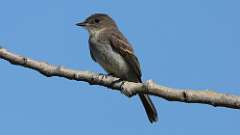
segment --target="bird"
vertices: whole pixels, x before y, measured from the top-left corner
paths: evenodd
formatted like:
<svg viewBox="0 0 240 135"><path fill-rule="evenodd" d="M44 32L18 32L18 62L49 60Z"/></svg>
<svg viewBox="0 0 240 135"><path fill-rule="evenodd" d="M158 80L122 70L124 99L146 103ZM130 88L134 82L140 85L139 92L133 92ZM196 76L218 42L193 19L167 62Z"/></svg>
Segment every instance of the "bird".
<svg viewBox="0 0 240 135"><path fill-rule="evenodd" d="M138 83L142 83L141 77L142 75L139 61L135 54L132 46L119 29L115 21L108 15L104 13L94 13L88 17L82 22L75 24L78 26L80 26L87 30L89 34L89 41L88 39L90 54L91 58L103 68L107 73L124 80ZM157 111L154 105L149 96L150 95L140 93L138 94L143 105L145 109L147 115L150 122L153 123L158 121L158 116Z"/></svg>

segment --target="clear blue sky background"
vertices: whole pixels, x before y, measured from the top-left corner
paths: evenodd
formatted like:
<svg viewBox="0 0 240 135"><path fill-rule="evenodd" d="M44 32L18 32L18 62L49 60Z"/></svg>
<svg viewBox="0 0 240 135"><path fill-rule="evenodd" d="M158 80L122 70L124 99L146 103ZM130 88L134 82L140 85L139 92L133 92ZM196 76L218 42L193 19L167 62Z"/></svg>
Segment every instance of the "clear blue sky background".
<svg viewBox="0 0 240 135"><path fill-rule="evenodd" d="M2 0L0 6L0 44L9 50L38 60L47 61L52 64L61 65L74 69L104 72L100 67L91 60L88 49L88 33L73 24L83 20L92 13L99 12L107 13L115 19L121 30L133 45L141 64L143 75L143 80L152 79L160 84L176 88L207 89L212 89L222 92L240 95L240 65L239 61L240 55L240 16L240 2L236 0L227 1L221 0L199 0L139 1L135 0L109 1L47 0L36 1L28 0ZM239 134L240 116L240 111L226 108L215 108L207 105L197 104L189 104L177 102L170 102L156 97L152 97L159 114L160 121L153 125L149 123L138 97L128 98L115 91L111 91L106 88L98 86L91 86L86 83L69 80L57 77L47 78L32 70L14 66L5 61L0 60L0 135L60 135L99 134L113 134L117 135L130 134L147 135L151 134L172 135L191 135L216 134L220 135L231 134Z"/></svg>

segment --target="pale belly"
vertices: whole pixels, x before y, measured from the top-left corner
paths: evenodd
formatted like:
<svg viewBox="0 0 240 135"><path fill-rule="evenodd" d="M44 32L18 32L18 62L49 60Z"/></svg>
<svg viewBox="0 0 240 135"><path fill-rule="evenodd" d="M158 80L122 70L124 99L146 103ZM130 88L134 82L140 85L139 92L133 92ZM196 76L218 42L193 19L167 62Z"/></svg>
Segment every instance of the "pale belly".
<svg viewBox="0 0 240 135"><path fill-rule="evenodd" d="M123 79L127 79L130 74L130 77L132 73L130 70L129 66L121 55L116 52L112 49L111 45L107 44L97 44L92 41L90 45L90 47L92 54L96 61L98 63L103 67L105 71Z"/></svg>

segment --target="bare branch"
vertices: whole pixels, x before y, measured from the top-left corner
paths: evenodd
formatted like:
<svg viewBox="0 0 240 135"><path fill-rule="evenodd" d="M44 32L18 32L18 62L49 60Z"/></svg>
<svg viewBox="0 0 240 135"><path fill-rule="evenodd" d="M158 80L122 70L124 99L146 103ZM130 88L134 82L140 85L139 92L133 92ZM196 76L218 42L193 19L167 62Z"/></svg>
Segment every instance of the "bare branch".
<svg viewBox="0 0 240 135"><path fill-rule="evenodd" d="M99 85L123 92L125 95L130 97L138 93L146 93L152 95L158 96L170 101L177 101L189 103L197 103L208 104L216 107L218 106L232 108L236 109L240 109L240 96L225 94L215 92L211 90L200 90L180 89L176 89L170 88L156 84L151 80L149 80L144 83L137 83L125 81L120 81L119 78L114 77L95 73L87 71L82 71L69 69L64 67L51 65L47 63L38 61L12 53L3 48L0 48L0 59L3 59L15 65L18 65L38 71L42 74L48 77L55 76L63 77L72 80L83 81L87 82L92 85Z"/></svg>

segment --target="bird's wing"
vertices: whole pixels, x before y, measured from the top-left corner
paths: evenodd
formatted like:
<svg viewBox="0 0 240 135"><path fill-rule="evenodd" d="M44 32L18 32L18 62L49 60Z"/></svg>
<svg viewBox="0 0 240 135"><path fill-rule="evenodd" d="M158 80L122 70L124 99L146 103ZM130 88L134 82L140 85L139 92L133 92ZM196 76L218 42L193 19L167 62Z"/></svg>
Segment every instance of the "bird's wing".
<svg viewBox="0 0 240 135"><path fill-rule="evenodd" d="M96 63L96 60L92 52L92 51L91 47L90 47L92 43L91 42L89 37L88 43L89 41L89 45L90 55L93 61L94 60Z"/></svg>
<svg viewBox="0 0 240 135"><path fill-rule="evenodd" d="M89 48L90 50L90 55L92 59L96 62L96 60L94 56L93 55L91 48Z"/></svg>
<svg viewBox="0 0 240 135"><path fill-rule="evenodd" d="M126 38L118 31L114 31L116 32L112 32L109 36L110 43L113 49L121 55L122 55L125 60L129 65L132 70L133 68L133 73L134 71L137 77L139 82L141 82L141 73L140 66L139 62L137 58L134 54L133 50L131 46L128 42Z"/></svg>

